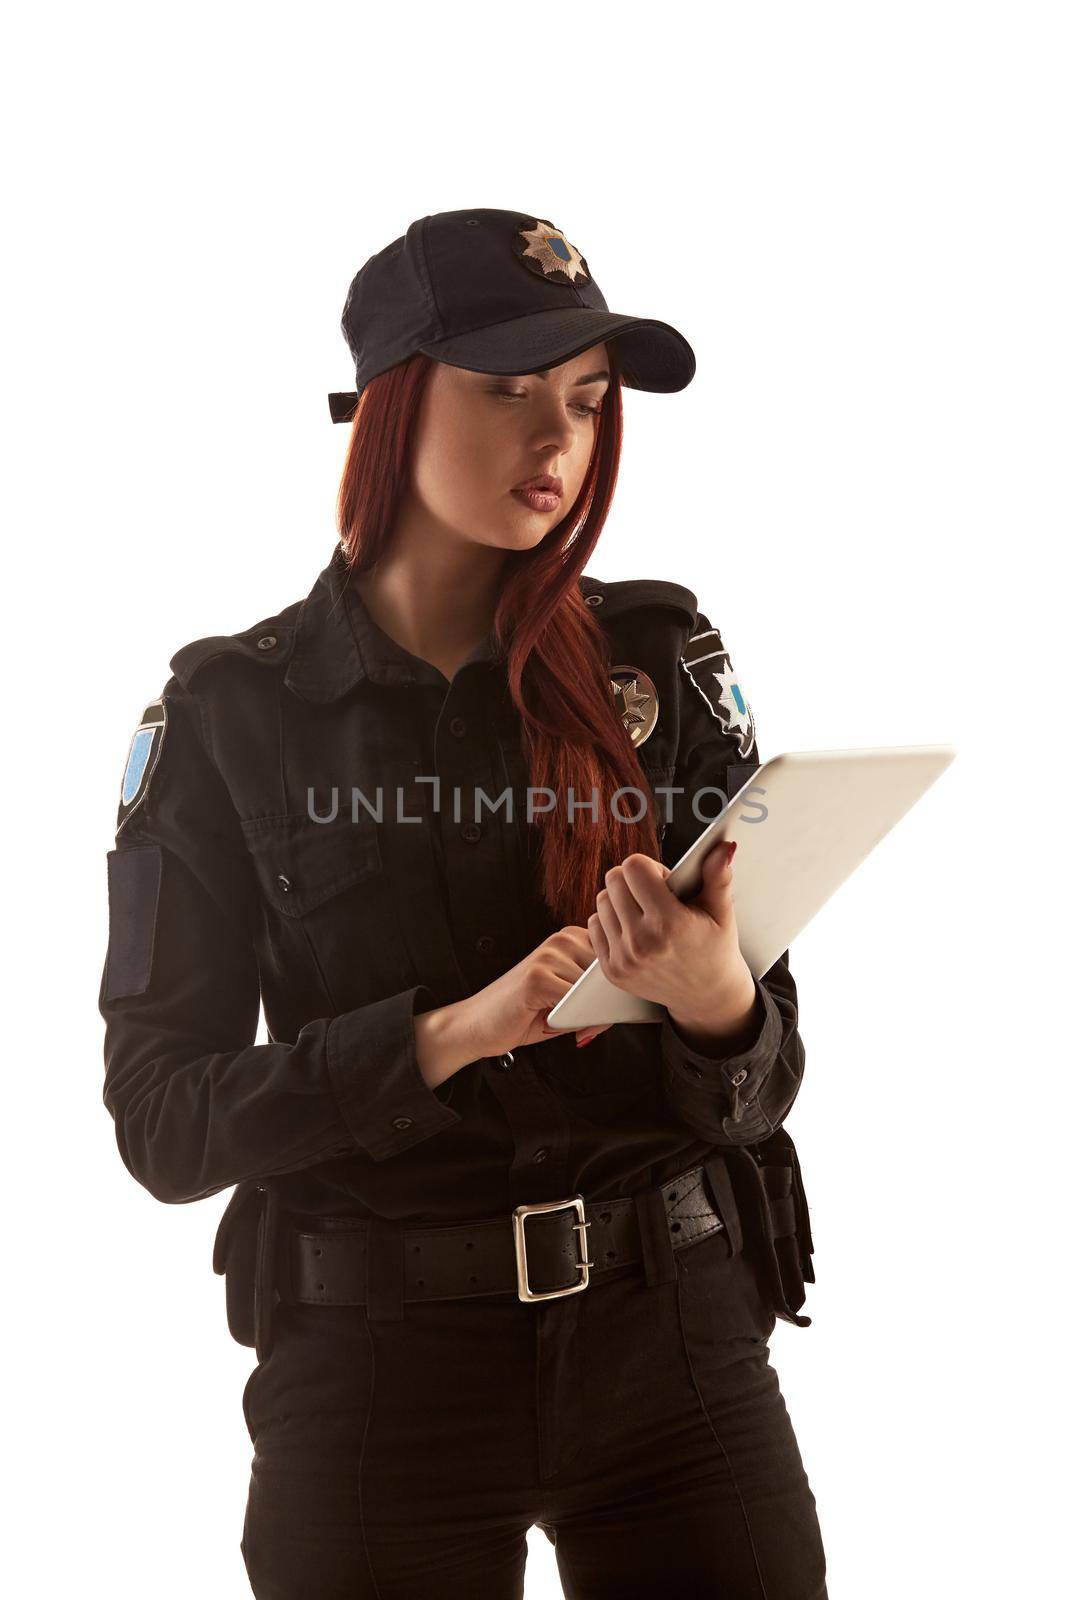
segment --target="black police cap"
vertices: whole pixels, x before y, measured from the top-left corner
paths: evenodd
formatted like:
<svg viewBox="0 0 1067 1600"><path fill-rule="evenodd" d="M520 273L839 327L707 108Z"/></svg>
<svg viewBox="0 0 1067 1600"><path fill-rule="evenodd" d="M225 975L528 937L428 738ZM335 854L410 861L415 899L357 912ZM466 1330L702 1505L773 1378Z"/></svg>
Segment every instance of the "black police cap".
<svg viewBox="0 0 1067 1600"><path fill-rule="evenodd" d="M333 422L350 421L369 380L419 351L450 365L500 375L520 375L544 370L610 339L625 386L659 393L684 389L695 373L695 355L678 330L659 320L611 312L581 253L555 225L534 215L490 208L431 214L412 223L407 232L367 261L351 283L340 323L356 367L356 390L328 395Z"/></svg>

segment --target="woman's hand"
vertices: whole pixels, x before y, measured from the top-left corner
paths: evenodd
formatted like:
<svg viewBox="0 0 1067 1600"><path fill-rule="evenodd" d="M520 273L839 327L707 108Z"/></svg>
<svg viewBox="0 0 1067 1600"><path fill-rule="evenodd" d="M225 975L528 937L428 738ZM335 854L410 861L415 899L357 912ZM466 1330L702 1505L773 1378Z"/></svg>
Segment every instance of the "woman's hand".
<svg viewBox="0 0 1067 1600"><path fill-rule="evenodd" d="M706 1047L717 1052L747 1031L757 1011L755 984L740 951L733 909L731 860L737 845L720 842L704 861L702 888L684 903L664 886L669 868L645 854L635 853L608 871L588 926L591 947L606 977L619 988L665 1006L695 1048Z"/></svg>
<svg viewBox="0 0 1067 1600"><path fill-rule="evenodd" d="M595 959L588 931L579 925L567 925L550 935L523 960L473 996L461 1002L477 1056L500 1054L517 1047L562 1037L573 1030L545 1027L545 1016ZM604 1029L585 1028L578 1032L579 1043Z"/></svg>

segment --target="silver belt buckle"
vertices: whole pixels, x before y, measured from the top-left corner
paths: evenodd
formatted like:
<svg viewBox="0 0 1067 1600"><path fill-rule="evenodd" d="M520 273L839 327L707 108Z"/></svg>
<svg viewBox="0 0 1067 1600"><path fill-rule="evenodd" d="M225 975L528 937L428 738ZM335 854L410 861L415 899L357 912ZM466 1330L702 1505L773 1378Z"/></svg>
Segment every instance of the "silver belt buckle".
<svg viewBox="0 0 1067 1600"><path fill-rule="evenodd" d="M590 1269L594 1263L589 1260L586 1233L588 1226L585 1216L583 1196L578 1195L570 1199L517 1206L513 1212L513 1226L518 1278L518 1298L524 1302L534 1302L571 1295L582 1291L588 1286ZM526 1251L525 1220L529 1215L573 1208L577 1210L579 1220L572 1226L579 1234L578 1280L570 1286L541 1292L530 1289Z"/></svg>

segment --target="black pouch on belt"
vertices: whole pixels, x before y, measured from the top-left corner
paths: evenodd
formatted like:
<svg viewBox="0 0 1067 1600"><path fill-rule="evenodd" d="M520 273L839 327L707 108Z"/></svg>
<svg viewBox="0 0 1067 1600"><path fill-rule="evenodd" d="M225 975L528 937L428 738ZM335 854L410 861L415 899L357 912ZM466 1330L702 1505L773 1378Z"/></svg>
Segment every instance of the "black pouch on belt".
<svg viewBox="0 0 1067 1600"><path fill-rule="evenodd" d="M779 1317L798 1326L810 1326L811 1317L799 1314L806 1297L806 1284L815 1282L809 1212L794 1142L783 1127L757 1144L733 1148L735 1180L746 1215L751 1219L759 1245L760 1260L769 1295Z"/></svg>
<svg viewBox="0 0 1067 1600"><path fill-rule="evenodd" d="M275 1276L278 1226L278 1198L275 1184L268 1179L239 1183L221 1217L214 1242L213 1269L218 1274L225 1274L227 1323L232 1336L238 1343L255 1348L261 1361L269 1354L276 1296Z"/></svg>

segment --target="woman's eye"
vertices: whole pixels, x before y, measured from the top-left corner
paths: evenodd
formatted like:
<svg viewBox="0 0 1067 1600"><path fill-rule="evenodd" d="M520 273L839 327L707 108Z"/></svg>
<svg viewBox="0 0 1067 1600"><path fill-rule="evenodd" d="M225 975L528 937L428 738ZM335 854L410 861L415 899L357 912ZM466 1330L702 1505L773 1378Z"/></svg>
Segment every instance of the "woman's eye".
<svg viewBox="0 0 1067 1600"><path fill-rule="evenodd" d="M489 392L507 401L521 400L526 397L525 391L512 391L497 389ZM577 403L574 408L584 417L597 416L602 414L603 406L593 406Z"/></svg>

